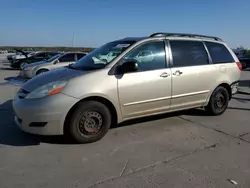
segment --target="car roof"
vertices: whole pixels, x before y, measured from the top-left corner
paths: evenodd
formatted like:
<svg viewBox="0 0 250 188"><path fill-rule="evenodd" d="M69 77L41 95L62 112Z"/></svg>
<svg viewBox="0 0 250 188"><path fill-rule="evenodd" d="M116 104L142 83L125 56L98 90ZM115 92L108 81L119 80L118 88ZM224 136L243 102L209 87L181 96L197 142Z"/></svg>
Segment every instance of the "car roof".
<svg viewBox="0 0 250 188"><path fill-rule="evenodd" d="M157 32L145 37L127 37L116 41L133 41L135 42L147 39L154 38L173 38L191 39L198 40L202 39L208 41L222 42L224 41L220 38L215 36L204 35L200 34L184 33L171 33L161 32Z"/></svg>

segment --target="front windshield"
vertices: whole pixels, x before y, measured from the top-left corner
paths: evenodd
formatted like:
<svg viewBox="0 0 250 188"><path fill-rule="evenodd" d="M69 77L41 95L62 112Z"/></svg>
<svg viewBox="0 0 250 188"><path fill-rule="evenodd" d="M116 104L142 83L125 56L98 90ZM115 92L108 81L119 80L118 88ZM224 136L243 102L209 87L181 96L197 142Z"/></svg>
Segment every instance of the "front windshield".
<svg viewBox="0 0 250 188"><path fill-rule="evenodd" d="M30 52L32 53L27 54L28 56L29 57L30 57L36 54L35 52Z"/></svg>
<svg viewBox="0 0 250 188"><path fill-rule="evenodd" d="M88 70L99 69L103 68L113 61L116 58L125 50L130 46L136 42L137 41L114 41L116 42L111 42L104 45L94 50L85 56L75 63L76 64L71 65L71 68L75 69L84 70Z"/></svg>
<svg viewBox="0 0 250 188"><path fill-rule="evenodd" d="M57 54L46 60L47 62L51 62L58 58L62 55L62 53L58 53L60 54Z"/></svg>

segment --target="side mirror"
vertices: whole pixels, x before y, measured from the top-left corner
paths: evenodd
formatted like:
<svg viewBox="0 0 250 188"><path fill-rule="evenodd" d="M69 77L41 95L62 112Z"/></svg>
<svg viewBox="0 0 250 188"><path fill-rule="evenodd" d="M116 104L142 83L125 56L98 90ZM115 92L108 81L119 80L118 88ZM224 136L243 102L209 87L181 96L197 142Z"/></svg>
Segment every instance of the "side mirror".
<svg viewBox="0 0 250 188"><path fill-rule="evenodd" d="M123 64L118 67L118 68L119 73L123 73L121 74L132 72L136 72L138 69L138 65L136 61L134 60L127 60L127 61L123 63Z"/></svg>
<svg viewBox="0 0 250 188"><path fill-rule="evenodd" d="M52 63L55 64L59 63L59 60L57 59Z"/></svg>

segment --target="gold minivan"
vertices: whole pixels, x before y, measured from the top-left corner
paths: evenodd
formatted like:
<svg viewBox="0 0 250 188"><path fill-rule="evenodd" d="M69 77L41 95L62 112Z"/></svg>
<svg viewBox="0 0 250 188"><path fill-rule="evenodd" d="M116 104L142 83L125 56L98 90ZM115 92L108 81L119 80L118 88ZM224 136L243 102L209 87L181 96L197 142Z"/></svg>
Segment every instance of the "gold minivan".
<svg viewBox="0 0 250 188"><path fill-rule="evenodd" d="M127 120L146 116L202 107L209 113L213 115L220 115L226 110L232 95L236 93L242 68L237 57L224 41L217 37L191 34L173 33L155 33L147 37L127 38L110 42L96 49L82 58L74 64L47 72L37 76L25 83L16 95L13 101L16 122L22 130L31 133L45 135L69 134L80 143L94 142L101 139L108 131L110 126Z"/></svg>

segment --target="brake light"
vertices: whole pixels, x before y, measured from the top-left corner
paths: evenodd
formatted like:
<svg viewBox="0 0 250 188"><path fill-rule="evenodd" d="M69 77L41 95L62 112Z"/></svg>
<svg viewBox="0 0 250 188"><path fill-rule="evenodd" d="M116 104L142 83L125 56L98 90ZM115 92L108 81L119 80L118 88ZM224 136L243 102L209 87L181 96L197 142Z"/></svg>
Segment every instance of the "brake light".
<svg viewBox="0 0 250 188"><path fill-rule="evenodd" d="M237 66L238 67L241 72L242 70L242 64L240 62L236 62Z"/></svg>

